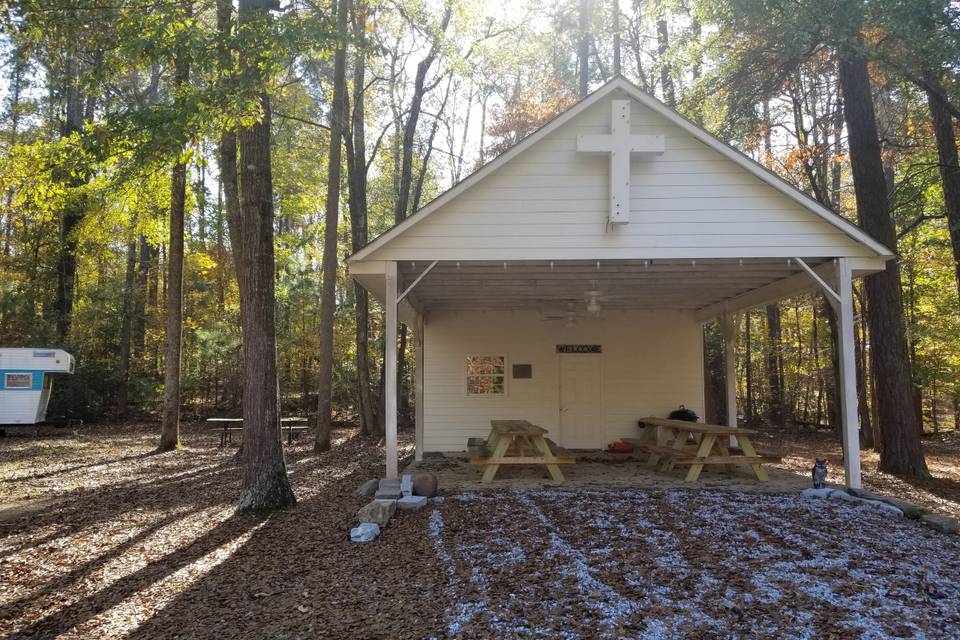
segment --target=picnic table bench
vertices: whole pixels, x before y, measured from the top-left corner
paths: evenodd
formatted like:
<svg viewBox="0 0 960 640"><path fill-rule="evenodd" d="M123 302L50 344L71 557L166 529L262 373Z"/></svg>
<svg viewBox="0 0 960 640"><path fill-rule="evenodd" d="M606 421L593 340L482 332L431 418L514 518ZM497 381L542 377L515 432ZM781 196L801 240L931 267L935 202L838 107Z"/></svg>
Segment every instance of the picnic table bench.
<svg viewBox="0 0 960 640"><path fill-rule="evenodd" d="M762 465L766 463L779 462L780 456L770 453L759 453L752 444L751 436L757 432L749 429L650 417L640 419L638 425L645 430L641 438L623 438L638 450L649 454L648 464L655 467L659 462L661 470L670 471L676 466L689 466L685 481L696 481L705 465L749 466L759 481L766 481L770 478ZM737 446L731 446L726 441L731 436L736 438Z"/></svg>
<svg viewBox="0 0 960 640"><path fill-rule="evenodd" d="M487 484L493 480L501 465L508 464L543 465L553 480L563 481L564 477L558 465L575 463L575 458L567 451L545 437L548 431L525 420L491 420L491 431L480 454L469 459L470 464L486 465L481 481Z"/></svg>
<svg viewBox="0 0 960 640"><path fill-rule="evenodd" d="M232 436L233 432L240 432L242 436L242 428L243 418L208 418L206 422L215 424L208 429L220 432L220 448L224 447L228 442L232 443ZM286 418L281 418L281 432L285 429L287 432L287 440L288 444L292 444L294 436L309 429L307 424L308 420L306 417L288 417Z"/></svg>

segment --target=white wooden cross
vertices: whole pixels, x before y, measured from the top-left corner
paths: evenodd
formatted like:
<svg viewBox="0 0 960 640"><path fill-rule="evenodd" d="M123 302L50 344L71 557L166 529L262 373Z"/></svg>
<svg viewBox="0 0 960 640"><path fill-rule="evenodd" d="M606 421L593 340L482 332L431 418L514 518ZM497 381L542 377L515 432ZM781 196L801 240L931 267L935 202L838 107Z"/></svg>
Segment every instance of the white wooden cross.
<svg viewBox="0 0 960 640"><path fill-rule="evenodd" d="M630 222L630 196L631 154L659 155L663 153L665 148L665 135L632 135L630 122L631 100L612 100L611 134L594 134L578 136L577 151L588 153L605 153L610 155L610 203L609 222L616 224L624 224Z"/></svg>

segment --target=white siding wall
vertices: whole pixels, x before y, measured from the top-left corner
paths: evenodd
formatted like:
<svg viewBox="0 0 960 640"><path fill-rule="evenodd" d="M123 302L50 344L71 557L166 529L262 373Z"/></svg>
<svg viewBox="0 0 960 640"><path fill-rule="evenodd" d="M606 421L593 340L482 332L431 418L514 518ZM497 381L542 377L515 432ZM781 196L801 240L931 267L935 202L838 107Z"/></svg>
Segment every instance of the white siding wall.
<svg viewBox="0 0 960 640"><path fill-rule="evenodd" d="M873 255L869 249L771 187L640 104L632 101L632 131L636 134L666 134L666 150L663 156L632 161L631 223L607 229L609 166L608 156L577 153L576 140L579 134L610 133L610 99L599 102L431 215L373 254L372 259L601 259L691 257L852 256Z"/></svg>
<svg viewBox="0 0 960 640"><path fill-rule="evenodd" d="M610 312L603 319L581 318L575 328L566 328L563 321L542 322L538 312L430 312L425 328L424 369L424 451L462 451L469 436L486 437L492 419L525 419L550 430L552 438L563 444L559 428L559 357L555 352L556 344L601 344L603 348L603 420L600 444L620 436L637 436L637 419L647 415L665 415L681 403L703 415L702 330L691 314L682 312ZM507 358L507 393L503 397L466 396L465 357L469 354L504 354ZM510 376L511 364L533 364L533 379L513 380Z"/></svg>
<svg viewBox="0 0 960 640"><path fill-rule="evenodd" d="M13 391L0 389L0 425L33 424L44 419L45 407L43 402L42 391L22 390Z"/></svg>

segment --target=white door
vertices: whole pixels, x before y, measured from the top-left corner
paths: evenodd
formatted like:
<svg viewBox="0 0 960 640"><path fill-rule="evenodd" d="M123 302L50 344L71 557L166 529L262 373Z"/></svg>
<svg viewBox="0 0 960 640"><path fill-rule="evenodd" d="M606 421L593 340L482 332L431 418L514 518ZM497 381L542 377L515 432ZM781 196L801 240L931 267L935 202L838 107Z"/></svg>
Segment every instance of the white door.
<svg viewBox="0 0 960 640"><path fill-rule="evenodd" d="M567 448L580 448L595 449L604 447L604 430L602 420L602 403L601 358L594 356L584 356L570 355L560 357L560 409L561 445Z"/></svg>

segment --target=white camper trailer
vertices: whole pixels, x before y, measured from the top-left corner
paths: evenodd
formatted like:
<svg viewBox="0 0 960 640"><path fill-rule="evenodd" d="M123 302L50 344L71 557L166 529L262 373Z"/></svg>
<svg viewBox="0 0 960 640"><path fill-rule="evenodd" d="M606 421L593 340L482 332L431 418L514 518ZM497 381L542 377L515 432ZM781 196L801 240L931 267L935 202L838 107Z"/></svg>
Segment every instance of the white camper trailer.
<svg viewBox="0 0 960 640"><path fill-rule="evenodd" d="M74 372L75 362L73 357L65 351L57 349L0 348L0 425L36 424L44 421L52 387L52 374Z"/></svg>

